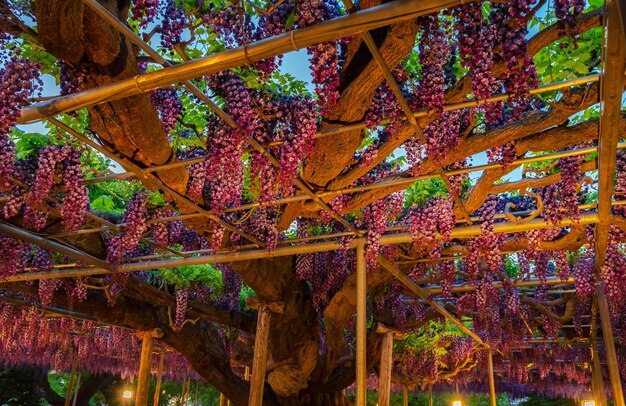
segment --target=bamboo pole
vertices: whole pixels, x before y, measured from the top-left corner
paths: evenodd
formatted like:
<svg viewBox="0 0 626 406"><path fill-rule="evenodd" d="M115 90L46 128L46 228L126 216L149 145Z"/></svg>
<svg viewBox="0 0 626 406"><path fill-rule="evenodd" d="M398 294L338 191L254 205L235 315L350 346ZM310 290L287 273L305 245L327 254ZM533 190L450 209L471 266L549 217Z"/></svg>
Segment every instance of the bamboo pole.
<svg viewBox="0 0 626 406"><path fill-rule="evenodd" d="M382 345L382 350L380 362L379 387L378 400L378 406L389 406L390 397L391 381L393 357L393 347L394 333L388 330L384 335Z"/></svg>
<svg viewBox="0 0 626 406"><path fill-rule="evenodd" d="M70 376L66 393L64 405L69 406L71 401L71 395L73 390L74 382L76 376L77 370L77 355L76 351L73 351L71 369Z"/></svg>
<svg viewBox="0 0 626 406"><path fill-rule="evenodd" d="M328 21L248 44L205 57L127 79L111 84L42 102L23 108L18 123L23 124L37 121L65 112L73 111L98 104L126 98L161 87L258 61L304 48L319 43L330 41L428 14L442 9L461 5L461 0L428 0L417 2L410 0L396 0L387 3Z"/></svg>
<svg viewBox="0 0 626 406"><path fill-rule="evenodd" d="M493 357L492 352L490 349L487 354L488 366L489 381L490 401L490 406L496 406L497 401L495 387L495 382L493 362Z"/></svg>
<svg viewBox="0 0 626 406"><path fill-rule="evenodd" d="M159 364L157 374L153 404L153 406L158 406L159 402L162 379L165 357L165 353L166 351L164 346L160 352L159 360Z"/></svg>
<svg viewBox="0 0 626 406"><path fill-rule="evenodd" d="M355 406L366 406L366 400L367 359L367 352L366 345L367 337L366 324L367 276L365 252L365 239L359 238L356 242L356 398Z"/></svg>
<svg viewBox="0 0 626 406"><path fill-rule="evenodd" d="M270 322L271 316L270 309L265 305L261 305L258 310L258 315L253 358L252 373L248 405L253 406L262 406L263 402L263 394L265 382L265 373L266 369Z"/></svg>
<svg viewBox="0 0 626 406"><path fill-rule="evenodd" d="M149 383L152 363L153 351L153 336L151 331L146 331L142 333L142 345L136 393L135 400L135 406L148 406L148 401Z"/></svg>
<svg viewBox="0 0 626 406"><path fill-rule="evenodd" d="M404 385L403 388L403 406L408 406L408 390L406 385Z"/></svg>
<svg viewBox="0 0 626 406"><path fill-rule="evenodd" d="M453 315L437 302L430 297L426 291L420 287L412 280L392 263L383 256L379 254L378 259L379 264L386 270L394 276L405 286L409 289L446 318L448 320L454 324L473 339L479 344L487 348L488 346L478 335L471 330L460 320Z"/></svg>
<svg viewBox="0 0 626 406"><path fill-rule="evenodd" d="M234 262L265 258L271 255L275 257L338 250L341 246L341 241L323 241L323 242L301 245L279 246L272 255L264 249L252 249L201 256L130 263L119 265L116 272L136 272L158 269L174 268L186 265L199 265L226 262ZM35 280L99 275L111 273L109 269L99 267L53 270L46 272L36 272L11 275L3 278L0 284L4 283ZM506 222L496 223L493 228L496 234L512 233L550 228L554 226L540 218L522 224ZM8 230L15 237L38 245L39 240L43 240L49 249L58 251L68 249L65 245L43 239L31 233L6 224L0 223L0 232L7 234L4 230ZM482 233L479 225L468 226L456 227L451 231L451 238L456 239L474 238ZM384 234L380 240L380 245L392 245L411 242L415 237L410 233ZM580 220L563 219L559 226L566 227L576 224L580 225L595 224L599 218L596 213L588 213L580 216ZM350 248L356 248L357 243L356 239L351 243Z"/></svg>
<svg viewBox="0 0 626 406"><path fill-rule="evenodd" d="M376 182L366 185L349 187L317 193L318 197L327 199L340 195L373 190L406 184L407 186L418 181L433 179L440 175L434 174L423 174L418 176L402 177L395 179ZM515 160L510 166L516 166L575 156L586 155L597 152L597 147L588 147L528 157ZM251 203L225 209L226 213L248 210L266 205L277 205L311 200L308 195L296 195L288 197L275 199L268 203ZM446 177L500 168L502 164L485 164L445 171ZM188 160L146 168L141 171L147 173L189 165L195 163L203 162L205 158L196 158ZM100 178L90 179L83 182L85 184L95 183L133 176L133 172L121 173L123 174L108 175ZM175 220L200 216L200 214L190 214L181 216L175 216L170 219ZM169 219L156 219L145 222L148 224L169 221ZM618 143L617 149L626 149L626 143ZM69 233L59 233L63 237ZM124 223L117 226L123 227ZM107 231L103 230L94 229L98 231Z"/></svg>
<svg viewBox="0 0 626 406"><path fill-rule="evenodd" d="M21 229L15 226L5 223L0 223L0 233L37 245L48 250L55 251L90 265L110 271L112 269L107 262L76 249L62 244L47 240L47 239L38 235Z"/></svg>
<svg viewBox="0 0 626 406"><path fill-rule="evenodd" d="M81 374L77 374L76 382L76 386L74 392L72 403L72 406L76 406L77 399L80 387L81 379Z"/></svg>

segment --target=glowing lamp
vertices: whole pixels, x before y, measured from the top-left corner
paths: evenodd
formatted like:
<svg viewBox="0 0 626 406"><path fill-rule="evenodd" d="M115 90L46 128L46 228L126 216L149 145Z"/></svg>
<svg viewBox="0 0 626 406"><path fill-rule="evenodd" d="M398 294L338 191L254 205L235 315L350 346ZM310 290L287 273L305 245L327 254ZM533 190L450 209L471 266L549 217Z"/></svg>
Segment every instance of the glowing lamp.
<svg viewBox="0 0 626 406"><path fill-rule="evenodd" d="M459 400L454 401L452 402L452 406L463 406L461 401Z"/></svg>
<svg viewBox="0 0 626 406"><path fill-rule="evenodd" d="M131 399L133 394L131 390L124 390L122 396L125 399Z"/></svg>
<svg viewBox="0 0 626 406"><path fill-rule="evenodd" d="M582 406L596 406L596 404L594 400L585 400L582 402Z"/></svg>

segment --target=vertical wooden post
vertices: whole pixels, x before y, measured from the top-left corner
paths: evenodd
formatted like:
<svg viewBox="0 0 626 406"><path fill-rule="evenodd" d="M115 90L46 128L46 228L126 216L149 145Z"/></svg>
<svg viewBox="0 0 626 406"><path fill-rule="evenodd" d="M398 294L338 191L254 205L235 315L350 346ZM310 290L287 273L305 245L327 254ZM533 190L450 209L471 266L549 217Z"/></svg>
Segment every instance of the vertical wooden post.
<svg viewBox="0 0 626 406"><path fill-rule="evenodd" d="M403 406L408 406L408 390L406 385L404 385L403 388Z"/></svg>
<svg viewBox="0 0 626 406"><path fill-rule="evenodd" d="M153 351L153 336L151 331L147 331L142 333L142 347L140 359L140 363L135 400L135 406L148 406L148 401L149 383L151 370Z"/></svg>
<svg viewBox="0 0 626 406"><path fill-rule="evenodd" d="M488 369L489 379L490 401L490 405L492 406L496 406L496 402L495 379L494 374L493 359L492 352L490 349L488 352Z"/></svg>
<svg viewBox="0 0 626 406"><path fill-rule="evenodd" d="M71 399L71 395L73 390L74 382L76 374L77 368L77 355L76 351L73 351L72 356L72 362L71 371L65 398L65 406L70 406Z"/></svg>
<svg viewBox="0 0 626 406"><path fill-rule="evenodd" d="M388 406L390 398L391 374L393 355L393 332L387 331L384 335L383 339L380 366L379 385L378 402L378 406Z"/></svg>
<svg viewBox="0 0 626 406"><path fill-rule="evenodd" d="M601 369L600 361L598 357L597 348L593 350L592 379L592 395L598 406L607 406L606 392L605 391L604 382ZM597 347L593 343L592 346Z"/></svg>
<svg viewBox="0 0 626 406"><path fill-rule="evenodd" d="M81 375L79 374L77 374L76 383L72 404L72 406L76 406L77 399L80 386Z"/></svg>
<svg viewBox="0 0 626 406"><path fill-rule="evenodd" d="M265 381L265 377L270 328L271 312L278 313L282 313L284 304L281 302L264 302L255 297L249 297L246 302L248 307L257 309L258 313L252 368L252 373L248 406L262 406L263 400L263 393Z"/></svg>
<svg viewBox="0 0 626 406"><path fill-rule="evenodd" d="M624 399L624 393L622 388L620 375L611 321L607 300L600 286L598 286L596 290L596 296L600 317L605 348L610 380L613 396L615 406L625 406Z"/></svg>
<svg viewBox="0 0 626 406"><path fill-rule="evenodd" d="M228 399L221 393L220 392L220 396L219 405L222 406L227 406L228 404Z"/></svg>
<svg viewBox="0 0 626 406"><path fill-rule="evenodd" d="M592 394L598 405L599 406L607 406L606 392L602 372L600 361L600 358L597 346L597 331L598 305L596 300L593 300L592 305L591 330L590 331L590 346L592 361Z"/></svg>
<svg viewBox="0 0 626 406"><path fill-rule="evenodd" d="M265 379L269 333L269 327L271 316L269 309L265 306L261 306L258 312L257 326L255 340L253 360L251 386L249 398L249 406L261 406L263 402L263 395Z"/></svg>
<svg viewBox="0 0 626 406"><path fill-rule="evenodd" d="M367 356L366 349L366 296L367 298L365 246L364 239L360 238L357 242L356 263L356 355L356 406L366 406L366 401Z"/></svg>
<svg viewBox="0 0 626 406"><path fill-rule="evenodd" d="M247 366L246 365L244 372L244 379L247 381L251 380L250 379L250 368Z"/></svg>
<svg viewBox="0 0 626 406"><path fill-rule="evenodd" d="M429 385L428 400L428 404L429 406L433 406L432 386L433 385Z"/></svg>
<svg viewBox="0 0 626 406"><path fill-rule="evenodd" d="M164 364L165 356L166 351L164 346L160 351L159 364L157 374L154 397L153 406L158 406L159 402L161 385L162 381L162 376Z"/></svg>

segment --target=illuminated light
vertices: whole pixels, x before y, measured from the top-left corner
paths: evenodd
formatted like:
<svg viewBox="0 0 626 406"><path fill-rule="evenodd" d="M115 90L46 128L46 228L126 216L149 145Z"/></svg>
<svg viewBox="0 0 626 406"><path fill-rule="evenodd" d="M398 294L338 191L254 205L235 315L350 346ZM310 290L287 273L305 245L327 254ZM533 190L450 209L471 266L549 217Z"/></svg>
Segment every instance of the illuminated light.
<svg viewBox="0 0 626 406"><path fill-rule="evenodd" d="M124 390L123 393L122 397L125 399L131 399L132 397L132 391L130 390Z"/></svg>
<svg viewBox="0 0 626 406"><path fill-rule="evenodd" d="M596 402L593 400L585 400L582 402L582 406L596 406Z"/></svg>
<svg viewBox="0 0 626 406"><path fill-rule="evenodd" d="M463 406L461 401L459 400L455 400L457 401L453 401L452 406Z"/></svg>

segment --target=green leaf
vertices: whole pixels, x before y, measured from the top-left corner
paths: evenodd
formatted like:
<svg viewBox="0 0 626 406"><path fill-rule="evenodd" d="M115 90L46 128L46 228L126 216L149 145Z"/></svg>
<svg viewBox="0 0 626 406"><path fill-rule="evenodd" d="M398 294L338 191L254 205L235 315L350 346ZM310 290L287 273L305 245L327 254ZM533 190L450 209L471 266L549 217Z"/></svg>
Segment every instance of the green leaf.
<svg viewBox="0 0 626 406"><path fill-rule="evenodd" d="M95 199L91 203L91 208L94 210L104 212L108 212L110 213L115 212L115 206L114 202L112 198L106 195L102 195Z"/></svg>
<svg viewBox="0 0 626 406"><path fill-rule="evenodd" d="M295 21L295 10L296 12L295 8L290 14L287 19L285 23L285 28L286 32L288 30L294 25Z"/></svg>
<svg viewBox="0 0 626 406"><path fill-rule="evenodd" d="M578 62L574 67L575 71L580 74L588 74L589 72L588 66L581 62Z"/></svg>

